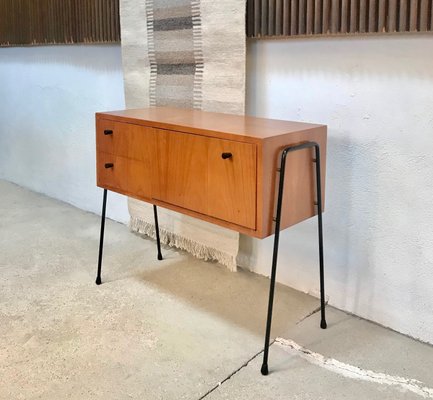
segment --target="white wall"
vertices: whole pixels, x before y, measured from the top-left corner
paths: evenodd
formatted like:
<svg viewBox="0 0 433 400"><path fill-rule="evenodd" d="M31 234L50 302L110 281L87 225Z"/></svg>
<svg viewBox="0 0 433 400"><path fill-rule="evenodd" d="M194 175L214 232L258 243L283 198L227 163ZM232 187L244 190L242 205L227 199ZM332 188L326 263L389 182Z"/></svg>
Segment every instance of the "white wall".
<svg viewBox="0 0 433 400"><path fill-rule="evenodd" d="M429 36L308 39L250 42L248 49L247 87L248 113L268 117L326 123L329 127L327 190L327 208L324 216L326 244L326 282L330 303L403 332L433 343L433 152L433 38ZM95 186L94 149L94 111L124 108L120 46L60 46L48 47L0 49L0 177L69 202L89 211L100 212L101 192ZM318 281L316 221L310 220L282 232L281 239L278 280L304 291L318 294ZM249 253L254 271L268 276L272 251L272 238L260 242L243 238L241 251ZM110 193L108 214L114 219L127 221L125 198Z"/></svg>
<svg viewBox="0 0 433 400"><path fill-rule="evenodd" d="M330 304L391 327L402 332L433 343L433 58L433 36L405 36L256 41L250 41L248 55L248 113L266 117L323 123L328 125L328 149L325 226L326 280ZM316 220L310 220L283 232L281 237L278 280L306 292L319 293L318 277ZM243 239L242 250L253 254L253 271L269 275L273 238L261 242Z"/></svg>
<svg viewBox="0 0 433 400"><path fill-rule="evenodd" d="M70 203L87 210L100 213L102 193L95 185L95 148L94 115L96 111L124 109L123 83L120 46L48 46L50 47L0 48L0 177ZM128 219L125 197L110 193L107 212L112 218L123 221Z"/></svg>

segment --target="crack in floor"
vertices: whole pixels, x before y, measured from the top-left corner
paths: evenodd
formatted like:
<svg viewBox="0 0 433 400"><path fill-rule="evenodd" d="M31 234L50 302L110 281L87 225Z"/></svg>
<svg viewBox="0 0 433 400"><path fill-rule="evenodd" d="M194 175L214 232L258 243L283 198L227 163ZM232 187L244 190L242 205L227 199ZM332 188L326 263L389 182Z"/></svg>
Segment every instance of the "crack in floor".
<svg viewBox="0 0 433 400"><path fill-rule="evenodd" d="M296 325L297 325L309 318L309 317L313 315L319 311L320 311L321 307L319 305L318 307L312 310L311 312L304 316L299 319L295 324Z"/></svg>
<svg viewBox="0 0 433 400"><path fill-rule="evenodd" d="M198 400L202 400L204 399L217 389L223 385L226 381L230 380L230 379L244 368L248 366L250 362L254 360L256 358L261 354L262 354L264 350L262 349L254 355L243 364L237 369L234 371L223 380L219 382L207 392L198 399ZM321 307L319 305L318 307L314 309L298 320L295 324L296 325L304 321L319 311L320 311ZM269 346L273 345L277 339L275 339L270 342Z"/></svg>
<svg viewBox="0 0 433 400"><path fill-rule="evenodd" d="M206 393L197 400L202 400L204 399L214 391L220 387L227 381L229 380L241 370L249 365L249 363L259 356L259 355L263 353L263 349L262 349L254 355L243 364L237 369L234 371L223 380L218 383L213 387ZM270 342L270 346L274 345L275 339Z"/></svg>
<svg viewBox="0 0 433 400"><path fill-rule="evenodd" d="M304 321L321 310L321 306L319 305L318 307L314 309L309 313L302 317L297 321L295 325L297 325ZM328 305L328 301L326 301L325 304L326 307Z"/></svg>

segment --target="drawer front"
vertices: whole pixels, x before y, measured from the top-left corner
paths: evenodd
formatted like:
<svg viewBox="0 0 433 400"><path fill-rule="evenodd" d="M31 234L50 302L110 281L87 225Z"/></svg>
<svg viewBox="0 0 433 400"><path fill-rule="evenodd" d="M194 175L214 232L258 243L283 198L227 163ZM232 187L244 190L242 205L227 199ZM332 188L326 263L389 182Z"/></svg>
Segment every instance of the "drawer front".
<svg viewBox="0 0 433 400"><path fill-rule="evenodd" d="M209 215L252 229L256 229L256 187L257 183L256 178L256 146L253 144L244 143L212 138L210 141L208 156L208 211Z"/></svg>
<svg viewBox="0 0 433 400"><path fill-rule="evenodd" d="M154 198L165 202L251 229L256 229L256 146L252 144L236 142L183 133L160 130L155 130L155 153L157 158L155 166L153 193Z"/></svg>
<svg viewBox="0 0 433 400"><path fill-rule="evenodd" d="M120 193L147 200L151 199L151 173L148 162L131 159L107 153L97 152L97 185Z"/></svg>
<svg viewBox="0 0 433 400"><path fill-rule="evenodd" d="M128 159L116 156L112 154L97 152L96 158L97 168L97 185L101 187L123 193L127 191L127 184L126 180L127 174L127 165ZM110 163L113 166L109 167Z"/></svg>
<svg viewBox="0 0 433 400"><path fill-rule="evenodd" d="M126 158L145 161L149 158L151 136L154 128L151 128L132 124L115 122L110 120L98 119L96 125L96 141L97 151L121 156Z"/></svg>

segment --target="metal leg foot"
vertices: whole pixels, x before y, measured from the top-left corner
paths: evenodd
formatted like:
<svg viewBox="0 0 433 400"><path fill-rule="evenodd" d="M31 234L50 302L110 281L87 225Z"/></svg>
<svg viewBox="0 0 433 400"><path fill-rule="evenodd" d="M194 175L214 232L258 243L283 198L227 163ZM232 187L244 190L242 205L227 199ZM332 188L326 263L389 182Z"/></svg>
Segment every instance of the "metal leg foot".
<svg viewBox="0 0 433 400"><path fill-rule="evenodd" d="M267 364L263 364L261 368L261 374L265 376L268 375L269 371L268 370L268 366Z"/></svg>
<svg viewBox="0 0 433 400"><path fill-rule="evenodd" d="M100 239L99 249L98 264L96 283L98 285L102 284L101 275L102 264L103 250L104 237L105 223L106 210L107 194L107 189L104 189L103 196L102 214L101 217Z"/></svg>
<svg viewBox="0 0 433 400"><path fill-rule="evenodd" d="M162 260L163 259L161 251L160 236L159 231L159 227L158 218L157 209L156 205L153 205L154 214L155 226L156 233L157 249L158 252L157 257L158 260Z"/></svg>

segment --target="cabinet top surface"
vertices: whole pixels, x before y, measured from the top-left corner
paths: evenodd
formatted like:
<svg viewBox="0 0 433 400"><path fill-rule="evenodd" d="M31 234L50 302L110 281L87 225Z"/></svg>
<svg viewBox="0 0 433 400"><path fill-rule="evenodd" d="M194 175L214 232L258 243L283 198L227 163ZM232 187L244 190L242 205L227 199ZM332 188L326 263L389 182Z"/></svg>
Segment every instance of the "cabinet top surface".
<svg viewBox="0 0 433 400"><path fill-rule="evenodd" d="M208 112L191 109L184 109L164 107L150 107L152 108L134 109L99 113L95 114L97 118L106 119L164 129L169 129L200 134L224 133L230 135L234 135L247 138L262 139L293 133L316 128L324 127L324 125L260 118L219 113Z"/></svg>

